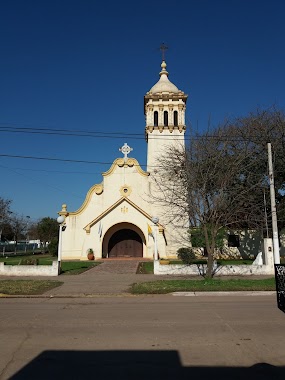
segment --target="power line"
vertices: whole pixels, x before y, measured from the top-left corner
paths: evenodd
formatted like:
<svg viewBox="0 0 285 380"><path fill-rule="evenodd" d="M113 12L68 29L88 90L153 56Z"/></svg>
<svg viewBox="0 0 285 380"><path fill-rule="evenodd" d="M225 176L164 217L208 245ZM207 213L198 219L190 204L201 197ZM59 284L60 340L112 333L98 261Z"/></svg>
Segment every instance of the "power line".
<svg viewBox="0 0 285 380"><path fill-rule="evenodd" d="M56 173L65 174L73 174L92 175L100 175L103 173L101 172L91 172L73 171L69 171L55 170L37 169L26 168L16 167L8 167L1 165L0 166L2 167L11 170L29 171L36 172Z"/></svg>
<svg viewBox="0 0 285 380"><path fill-rule="evenodd" d="M112 135L141 135L141 133L136 133L116 132L96 131L77 130L69 129L56 129L50 128L30 127L19 127L12 125L6 125L2 126L0 123L0 131L1 129L9 131L12 129L20 131L27 131L27 132L31 131L48 132L59 132L66 133L64 132L79 133L97 134Z"/></svg>
<svg viewBox="0 0 285 380"><path fill-rule="evenodd" d="M110 132L80 130L62 129L42 128L28 127L2 126L0 124L0 132L14 133L33 134L45 135L68 136L82 137L103 138L110 138L115 139L126 138L140 140L145 140L145 134L143 133ZM192 141L203 139L214 139L222 141L231 141L240 142L247 141L253 139L257 139L259 136L252 136L242 137L238 135L233 135L229 136L225 135L212 135L198 135L187 137L181 136L175 136L175 140L179 140ZM147 139L164 139L166 140L174 138L172 134L168 135L158 136L153 137L149 133Z"/></svg>
<svg viewBox="0 0 285 380"><path fill-rule="evenodd" d="M113 162L105 162L95 161L81 160L65 159L50 157L42 157L30 156L14 155L4 154L0 154L0 157L15 158L25 159L38 160L54 161L59 162L78 163L90 164L105 165L109 165L109 166L113 164ZM134 164L133 166L143 167L147 165Z"/></svg>
<svg viewBox="0 0 285 380"><path fill-rule="evenodd" d="M1 157L17 158L26 159L43 160L50 161L54 161L69 162L76 163L93 164L97 164L110 165L113 163L107 162L92 161L82 160L77 160L65 159L49 157L42 157L28 156L14 155L4 154L0 154Z"/></svg>
<svg viewBox="0 0 285 380"><path fill-rule="evenodd" d="M67 136L85 137L108 138L121 138L126 136L135 139L144 139L143 135L141 134L132 133L114 132L89 131L85 131L61 129L36 128L32 128L10 127L0 127L0 132L16 133L31 134L50 135Z"/></svg>

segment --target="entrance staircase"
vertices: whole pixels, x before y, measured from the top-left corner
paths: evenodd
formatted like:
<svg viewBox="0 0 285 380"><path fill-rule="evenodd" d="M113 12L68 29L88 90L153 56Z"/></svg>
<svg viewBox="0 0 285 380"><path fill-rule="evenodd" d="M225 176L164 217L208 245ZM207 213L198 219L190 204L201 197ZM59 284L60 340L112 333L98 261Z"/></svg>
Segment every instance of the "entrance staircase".
<svg viewBox="0 0 285 380"><path fill-rule="evenodd" d="M97 260L103 263L101 263L101 264L92 269L92 272L99 273L104 273L108 274L112 273L117 274L135 274L137 271L138 266L140 262L145 261L150 261L140 258L141 259L136 258L133 258L129 259L107 259ZM89 272L88 270L86 273Z"/></svg>

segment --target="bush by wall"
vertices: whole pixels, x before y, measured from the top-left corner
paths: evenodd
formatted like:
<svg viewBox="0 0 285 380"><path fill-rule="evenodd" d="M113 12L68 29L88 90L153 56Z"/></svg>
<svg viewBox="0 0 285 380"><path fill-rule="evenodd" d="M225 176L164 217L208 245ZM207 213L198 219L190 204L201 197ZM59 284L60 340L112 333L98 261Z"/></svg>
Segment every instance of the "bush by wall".
<svg viewBox="0 0 285 380"><path fill-rule="evenodd" d="M193 262L196 258L195 254L193 249L189 247L183 247L178 249L177 254L178 257L184 264L189 265L193 263Z"/></svg>

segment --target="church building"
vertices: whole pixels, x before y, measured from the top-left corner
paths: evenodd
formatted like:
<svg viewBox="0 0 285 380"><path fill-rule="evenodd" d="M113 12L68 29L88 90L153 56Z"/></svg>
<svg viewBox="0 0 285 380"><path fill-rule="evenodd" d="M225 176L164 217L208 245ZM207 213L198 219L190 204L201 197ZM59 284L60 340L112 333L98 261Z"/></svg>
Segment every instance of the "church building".
<svg viewBox="0 0 285 380"><path fill-rule="evenodd" d="M161 205L156 204L152 199L152 193L159 190L155 187L154 177L158 166L158 157L161 157L171 144L184 144L185 124L185 115L187 95L176 87L169 79L164 59L161 65L160 77L157 83L148 91L144 97L145 121L146 119L145 133L147 144L147 172L142 169L138 161L130 156L132 149L126 142L120 149L123 156L115 160L107 172L102 173L103 181L99 184L93 185L88 191L84 202L77 211L69 211L66 204L62 204L62 209L58 214L65 217L64 224L65 228L62 234L62 259L71 259L86 260L87 251L92 248L96 259L105 258L140 257L154 258L156 237L157 249L160 258L175 257L178 248L183 247L183 242L179 239L176 226L167 218L167 214Z"/></svg>

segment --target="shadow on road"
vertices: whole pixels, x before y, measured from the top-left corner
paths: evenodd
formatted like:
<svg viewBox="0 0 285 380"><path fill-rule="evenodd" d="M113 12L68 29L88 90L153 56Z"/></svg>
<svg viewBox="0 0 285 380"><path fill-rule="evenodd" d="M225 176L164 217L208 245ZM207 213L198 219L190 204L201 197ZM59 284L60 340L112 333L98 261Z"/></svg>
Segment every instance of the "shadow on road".
<svg viewBox="0 0 285 380"><path fill-rule="evenodd" d="M9 379L16 380L29 380L38 379L42 380L85 379L108 380L119 379L146 380L191 379L208 380L209 378L223 380L257 379L261 380L266 379L285 379L285 367L277 367L264 363L260 363L250 367L182 367L178 351L129 351L44 351Z"/></svg>

